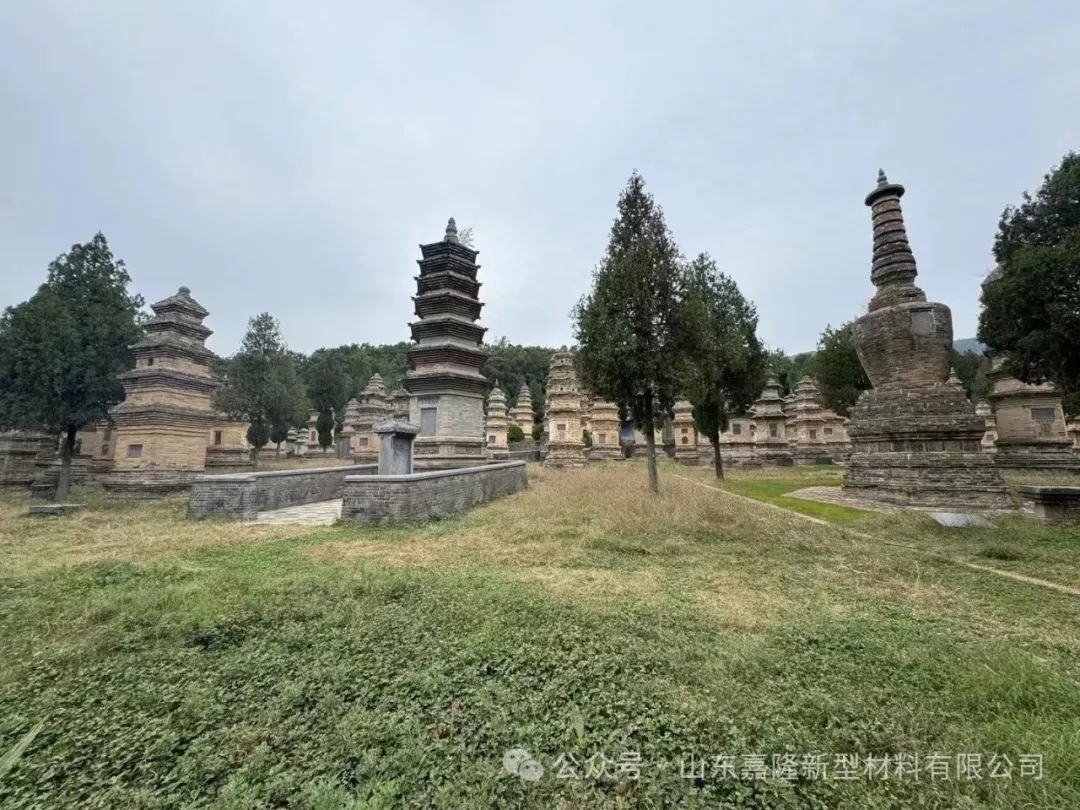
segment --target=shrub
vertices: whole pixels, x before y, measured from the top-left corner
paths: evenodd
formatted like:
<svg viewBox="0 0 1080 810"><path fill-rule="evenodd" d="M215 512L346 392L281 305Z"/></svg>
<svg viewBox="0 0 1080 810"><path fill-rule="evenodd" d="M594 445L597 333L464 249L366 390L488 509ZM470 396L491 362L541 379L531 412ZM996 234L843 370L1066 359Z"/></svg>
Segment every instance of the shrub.
<svg viewBox="0 0 1080 810"><path fill-rule="evenodd" d="M507 434L508 442L512 443L524 441L525 437L522 429L519 425L513 424L508 427Z"/></svg>

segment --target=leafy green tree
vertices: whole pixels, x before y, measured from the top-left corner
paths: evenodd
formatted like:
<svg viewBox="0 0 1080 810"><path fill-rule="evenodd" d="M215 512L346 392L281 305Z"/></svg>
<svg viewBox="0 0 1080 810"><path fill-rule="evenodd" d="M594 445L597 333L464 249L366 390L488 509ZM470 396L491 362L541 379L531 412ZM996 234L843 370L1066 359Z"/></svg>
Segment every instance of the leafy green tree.
<svg viewBox="0 0 1080 810"><path fill-rule="evenodd" d="M745 299L734 280L718 270L715 261L707 254L701 254L687 266L683 276L682 315L684 345L680 352L680 380L682 391L693 406L694 421L699 432L708 438L714 452L716 478L723 479L723 472L719 436L728 426L730 418L745 411L752 402L764 383L767 354L756 334L757 320L756 307Z"/></svg>
<svg viewBox="0 0 1080 810"><path fill-rule="evenodd" d="M681 256L657 203L645 189L643 178L634 171L618 201L618 215L613 224L605 257L594 273L592 290L580 300L574 312L579 372L586 387L601 399L630 405L636 425L646 435L649 484L652 493L659 493L654 430L673 409L677 382L676 360L681 343L679 285Z"/></svg>
<svg viewBox="0 0 1080 810"><path fill-rule="evenodd" d="M967 396L971 401L976 402L987 399L991 386L988 376L991 363L990 358L983 354L972 352L960 352L953 350L953 366L962 382Z"/></svg>
<svg viewBox="0 0 1080 810"><path fill-rule="evenodd" d="M872 387L859 359L855 346L852 322L847 322L834 330L829 324L820 336L817 349L809 366L809 372L816 379L825 404L841 416L847 416L862 392Z"/></svg>
<svg viewBox="0 0 1080 810"><path fill-rule="evenodd" d="M544 429L542 422L534 422L531 431L531 435L534 440L538 442L542 440Z"/></svg>
<svg viewBox="0 0 1080 810"><path fill-rule="evenodd" d="M542 413L546 393L547 375L551 359L556 349L545 347L510 344L505 336L485 347L489 353L489 357L481 371L492 383L498 379L506 391L517 392L524 382L529 385L534 415ZM516 405L516 400L511 406Z"/></svg>
<svg viewBox="0 0 1080 810"><path fill-rule="evenodd" d="M781 395L786 396L794 390L799 379L809 373L814 357L814 352L804 352L788 357L782 349L778 348L769 350L768 355L767 366L776 374L781 387Z"/></svg>
<svg viewBox="0 0 1080 810"><path fill-rule="evenodd" d="M27 302L7 308L0 319L0 423L15 427L44 427L62 435L61 465L56 498L65 500L70 490L71 464L78 430L105 417L110 407L123 400L123 387L117 376L132 367L135 359L130 347L142 336L142 297L128 293L130 278L122 260L115 259L105 237L99 232L87 244L77 244L49 264L47 280Z"/></svg>
<svg viewBox="0 0 1080 810"><path fill-rule="evenodd" d="M348 400L351 386L344 362L340 353L321 349L313 353L304 366L303 372L310 401L318 414L316 422L319 443L325 454L326 450L333 442L333 431L335 423L335 415L339 417L343 414Z"/></svg>
<svg viewBox="0 0 1080 810"><path fill-rule="evenodd" d="M277 321L267 312L250 319L240 351L229 360L224 384L215 393L214 406L232 418L248 422L247 439L253 448L252 459L257 466L259 450L289 427L306 423L308 403L305 391L296 368L296 362L285 346Z"/></svg>
<svg viewBox="0 0 1080 810"><path fill-rule="evenodd" d="M508 442L512 443L524 441L525 437L524 433L521 427L517 424L513 424L508 427L507 434Z"/></svg>
<svg viewBox="0 0 1080 810"><path fill-rule="evenodd" d="M1053 381L1062 393L1068 413L1080 413L1080 289L1080 154L1071 152L1044 179L1043 185L1034 196L1024 192L1022 205L1007 207L1001 217L993 248L997 266L983 284L978 338L994 351L1005 354L1009 372L1025 382Z"/></svg>

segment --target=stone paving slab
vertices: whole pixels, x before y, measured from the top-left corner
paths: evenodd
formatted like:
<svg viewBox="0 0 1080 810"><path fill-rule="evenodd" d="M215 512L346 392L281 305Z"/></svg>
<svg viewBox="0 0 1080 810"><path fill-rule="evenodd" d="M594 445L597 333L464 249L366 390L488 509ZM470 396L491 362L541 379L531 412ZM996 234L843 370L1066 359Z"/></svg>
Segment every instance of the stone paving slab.
<svg viewBox="0 0 1080 810"><path fill-rule="evenodd" d="M342 508L342 498L283 508L259 512L252 524L275 525L299 524L314 525L330 525L340 519Z"/></svg>

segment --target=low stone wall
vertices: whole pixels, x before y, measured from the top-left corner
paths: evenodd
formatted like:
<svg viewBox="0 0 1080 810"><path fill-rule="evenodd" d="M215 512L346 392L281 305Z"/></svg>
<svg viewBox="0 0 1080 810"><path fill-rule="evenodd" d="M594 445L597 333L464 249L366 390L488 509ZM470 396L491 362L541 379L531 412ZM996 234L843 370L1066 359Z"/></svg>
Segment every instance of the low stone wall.
<svg viewBox="0 0 1080 810"><path fill-rule="evenodd" d="M523 461L509 461L476 467L393 476L350 476L345 481L342 519L371 524L414 522L453 515L496 498L519 491L527 486L527 464Z"/></svg>
<svg viewBox="0 0 1080 810"><path fill-rule="evenodd" d="M342 497L347 478L376 474L378 465L348 465L307 469L287 470L221 475L206 475L196 478L192 485L188 514L189 519L216 517L238 520L250 520L255 518L258 512L334 499Z"/></svg>
<svg viewBox="0 0 1080 810"><path fill-rule="evenodd" d="M510 460L517 460L529 462L538 462L542 460L542 453L541 448L533 448L511 449L507 452Z"/></svg>

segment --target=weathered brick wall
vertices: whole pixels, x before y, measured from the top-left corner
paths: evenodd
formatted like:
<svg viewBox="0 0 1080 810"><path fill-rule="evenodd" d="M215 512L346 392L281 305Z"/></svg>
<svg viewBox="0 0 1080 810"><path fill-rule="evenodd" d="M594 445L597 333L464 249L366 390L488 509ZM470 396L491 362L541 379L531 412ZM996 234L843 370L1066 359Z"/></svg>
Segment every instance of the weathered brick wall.
<svg viewBox="0 0 1080 810"><path fill-rule="evenodd" d="M200 476L192 484L188 515L189 519L216 517L240 520L253 520L258 512L334 499L342 497L347 477L374 475L378 465L354 465L322 468L222 475Z"/></svg>
<svg viewBox="0 0 1080 810"><path fill-rule="evenodd" d="M526 463L521 460L464 469L421 473L404 476L388 476L350 477L346 479L342 515L342 519L371 524L412 522L448 516L522 489L527 485Z"/></svg>

